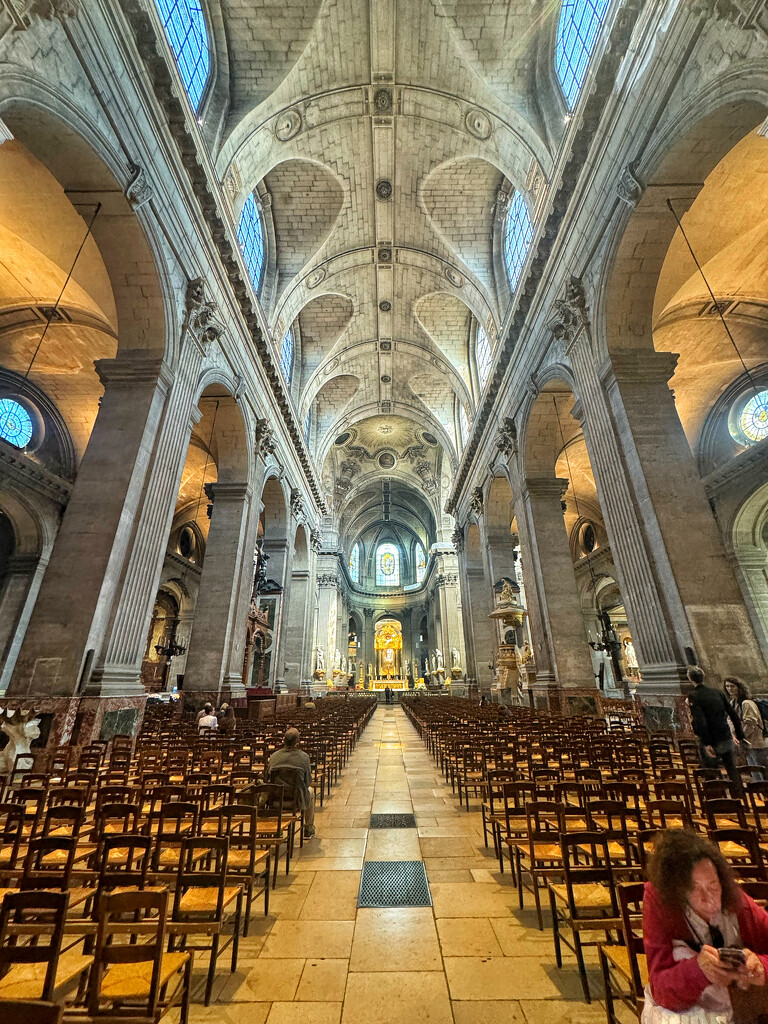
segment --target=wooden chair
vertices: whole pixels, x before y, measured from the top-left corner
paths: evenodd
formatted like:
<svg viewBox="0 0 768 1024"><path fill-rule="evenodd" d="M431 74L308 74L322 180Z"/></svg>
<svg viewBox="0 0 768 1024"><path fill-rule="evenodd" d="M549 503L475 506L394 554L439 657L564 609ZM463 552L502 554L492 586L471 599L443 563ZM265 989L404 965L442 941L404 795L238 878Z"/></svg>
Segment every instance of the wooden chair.
<svg viewBox="0 0 768 1024"><path fill-rule="evenodd" d="M540 889L552 879L561 879L563 870L562 855L559 838L563 830L562 815L562 805L551 801L531 801L526 804L527 837L514 843L515 867L520 909L524 907L523 889L528 888L534 895L539 930L543 930ZM523 879L523 873L528 875L530 884L526 886Z"/></svg>
<svg viewBox="0 0 768 1024"><path fill-rule="evenodd" d="M590 1004L591 998L583 953L583 945L598 945L594 940L584 941L582 932L604 931L609 934L621 927L607 835L598 831L560 835L563 881L558 883L550 878L548 885L556 960L558 968L562 967L561 943L565 945L575 953L585 999ZM571 933L571 943L560 931L561 925L569 926ZM586 863L579 863L580 859L586 859Z"/></svg>
<svg viewBox="0 0 768 1024"><path fill-rule="evenodd" d="M59 1001L80 984L93 962L93 958L69 950L61 952L68 898L66 892L20 891L6 894L0 906L0 987L0 1019L5 1021L3 1000L8 999ZM19 944L15 936L9 933L9 924L25 924L46 925L45 933L39 936L35 943Z"/></svg>
<svg viewBox="0 0 768 1024"><path fill-rule="evenodd" d="M181 939L180 948L198 951L211 951L205 991L205 1005L209 1005L218 956L232 945L231 972L236 972L240 931L242 920L243 885L227 885L227 872L229 839L218 837L194 837L183 840L173 903L173 920L177 922L200 922L202 933L211 936L211 945L189 945L185 934ZM233 904L235 905L231 938L220 948L220 937ZM174 949L175 941L171 936L170 949Z"/></svg>
<svg viewBox="0 0 768 1024"><path fill-rule="evenodd" d="M2 1000L3 1024L60 1024L63 1007L56 1003L39 1000Z"/></svg>
<svg viewBox="0 0 768 1024"><path fill-rule="evenodd" d="M144 1024L156 1024L175 1006L180 1006L180 1024L187 1024L189 1008L193 959L192 952L164 952L168 896L167 891L155 892L142 891L110 894L101 897L95 955L88 992L87 1016L101 1020L137 1020Z"/></svg>
<svg viewBox="0 0 768 1024"><path fill-rule="evenodd" d="M615 1001L620 1002L640 1019L644 1000L644 990L648 980L648 968L643 946L642 935L637 926L642 924L642 906L645 882L631 882L616 885L624 945L599 945L599 956L605 996L607 1024L618 1024L615 1012Z"/></svg>
<svg viewBox="0 0 768 1024"><path fill-rule="evenodd" d="M263 839L260 835L258 825L258 808L250 805L242 804L230 804L224 810L226 825L226 834L229 840L229 849L228 870L230 877L236 877L245 886L246 900L245 917L243 935L248 936L252 903L258 878L263 878L264 904L264 915L268 914L269 906L271 853L269 848L265 850L259 847Z"/></svg>
<svg viewBox="0 0 768 1024"><path fill-rule="evenodd" d="M0 803L0 869L12 869L17 866L22 850L22 844L24 837L24 809L18 804Z"/></svg>
<svg viewBox="0 0 768 1024"><path fill-rule="evenodd" d="M768 879L764 857L757 835L753 830L740 828L719 828L709 830L709 837L718 847L730 864L734 872L738 877L764 881Z"/></svg>

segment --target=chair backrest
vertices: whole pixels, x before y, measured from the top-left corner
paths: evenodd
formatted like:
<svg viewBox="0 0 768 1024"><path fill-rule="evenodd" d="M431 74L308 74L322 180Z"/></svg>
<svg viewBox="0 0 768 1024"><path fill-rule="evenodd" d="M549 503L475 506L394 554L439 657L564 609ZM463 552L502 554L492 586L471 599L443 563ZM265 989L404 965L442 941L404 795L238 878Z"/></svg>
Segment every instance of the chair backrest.
<svg viewBox="0 0 768 1024"><path fill-rule="evenodd" d="M225 837L196 837L185 839L182 843L175 890L173 917L178 918L184 893L190 888L214 888L218 891L216 910L216 916L220 917L222 912L226 882L229 848L229 839Z"/></svg>
<svg viewBox="0 0 768 1024"><path fill-rule="evenodd" d="M579 906L572 886L586 884L602 884L610 901L610 916L618 919L619 912L607 835L603 832L593 831L559 835L563 861L563 873L568 897L569 909L573 919L587 916L592 917L597 916L593 909L584 913Z"/></svg>
<svg viewBox="0 0 768 1024"><path fill-rule="evenodd" d="M19 891L6 894L0 906L0 975L13 965L46 963L47 967L40 995L41 999L52 1000L54 991L57 965L62 943L64 924L69 898L66 892ZM19 944L16 937L9 933L9 924L45 923L46 927L44 934L37 936L34 944ZM6 1021L4 1004L0 1001L0 1019Z"/></svg>
<svg viewBox="0 0 768 1024"><path fill-rule="evenodd" d="M717 799L705 799L703 803L703 809L709 829L717 829L721 827L731 827L730 823L735 819L739 827L745 829L749 827L743 803L739 800L728 798L721 798Z"/></svg>
<svg viewBox="0 0 768 1024"><path fill-rule="evenodd" d="M131 999L136 1016L153 1018L157 1010L160 990L161 968L165 939L168 893L164 890L102 894L99 903L95 956L90 978L88 1001L88 1014L97 1016L102 1008L101 985L105 970L116 964L152 964L151 980L145 1001Z"/></svg>
<svg viewBox="0 0 768 1024"><path fill-rule="evenodd" d="M21 889L59 889L65 892L69 886L77 840L72 837L62 837L47 836L30 839L24 863L21 884Z"/></svg>
<svg viewBox="0 0 768 1024"><path fill-rule="evenodd" d="M633 993L636 999L641 998L643 993L643 984L637 956L644 954L644 948L642 934L642 911L645 882L628 882L617 884L617 891L619 908L625 945L628 951Z"/></svg>
<svg viewBox="0 0 768 1024"><path fill-rule="evenodd" d="M63 1008L60 1004L48 1001L38 1000L2 1000L3 1024L60 1024Z"/></svg>
<svg viewBox="0 0 768 1024"><path fill-rule="evenodd" d="M709 838L724 852L731 865L733 872L739 877L744 877L764 881L768 880L768 875L757 835L752 829L718 828L709 830ZM726 844L735 844L746 852L746 856L740 853L729 856L728 849L722 850Z"/></svg>
<svg viewBox="0 0 768 1024"><path fill-rule="evenodd" d="M301 805L301 801L303 774L300 768L287 765L281 765L270 769L268 775L268 783L282 785L285 789L283 804L283 808L298 809Z"/></svg>
<svg viewBox="0 0 768 1024"><path fill-rule="evenodd" d="M88 802L88 792L85 787L65 785L66 786L53 787L48 790L47 804L48 808L68 806L82 808L86 806Z"/></svg>
<svg viewBox="0 0 768 1024"><path fill-rule="evenodd" d="M153 841L152 837L134 833L129 834L105 835L101 841L98 861L99 869L98 887L100 891L119 886L141 889L145 888L152 849ZM98 913L97 905L93 912Z"/></svg>
<svg viewBox="0 0 768 1024"><path fill-rule="evenodd" d="M66 833L75 837L79 835L84 819L84 808L69 805L51 806L46 810L41 833L44 837L55 831L60 834Z"/></svg>
<svg viewBox="0 0 768 1024"><path fill-rule="evenodd" d="M278 834L282 832L283 805L285 790L284 785L272 783L259 783L242 794L242 799L253 803L257 807L260 820L269 822L271 826L274 822L274 831Z"/></svg>
<svg viewBox="0 0 768 1024"><path fill-rule="evenodd" d="M692 828L693 825L690 812L687 805L684 801L670 800L648 800L645 806L648 826L652 828L679 828L681 823L684 828Z"/></svg>
<svg viewBox="0 0 768 1024"><path fill-rule="evenodd" d="M2 852L3 864L12 868L16 866L19 854L20 846L23 835L24 821L24 808L17 804L0 803L0 848Z"/></svg>

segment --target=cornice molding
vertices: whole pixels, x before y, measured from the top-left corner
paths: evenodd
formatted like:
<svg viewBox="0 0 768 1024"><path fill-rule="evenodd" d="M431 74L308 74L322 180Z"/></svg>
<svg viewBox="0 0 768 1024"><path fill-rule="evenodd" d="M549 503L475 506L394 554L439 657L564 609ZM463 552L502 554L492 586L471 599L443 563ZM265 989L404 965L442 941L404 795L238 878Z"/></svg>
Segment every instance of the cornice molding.
<svg viewBox="0 0 768 1024"><path fill-rule="evenodd" d="M64 507L70 500L72 484L36 463L22 452L7 444L4 440L0 439L0 479L6 477L36 493Z"/></svg>

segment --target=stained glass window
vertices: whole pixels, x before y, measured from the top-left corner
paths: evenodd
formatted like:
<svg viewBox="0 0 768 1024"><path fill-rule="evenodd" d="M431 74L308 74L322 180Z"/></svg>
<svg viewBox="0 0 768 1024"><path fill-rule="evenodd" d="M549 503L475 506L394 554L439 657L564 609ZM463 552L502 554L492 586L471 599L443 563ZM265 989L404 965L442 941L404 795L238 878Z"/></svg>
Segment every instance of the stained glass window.
<svg viewBox="0 0 768 1024"><path fill-rule="evenodd" d="M243 206L238 227L238 240L245 264L254 290L258 292L261 281L264 263L264 239L261 218L253 194L249 194Z"/></svg>
<svg viewBox="0 0 768 1024"><path fill-rule="evenodd" d="M21 404L10 398L5 398L0 401L0 437L10 444L18 448L24 448L32 438L33 430L33 424L31 416Z"/></svg>
<svg viewBox="0 0 768 1024"><path fill-rule="evenodd" d="M294 346L294 339L292 331L290 327L286 332L283 339L280 352L280 362L282 373L287 384L290 385L292 377Z"/></svg>
<svg viewBox="0 0 768 1024"><path fill-rule="evenodd" d="M394 544L385 543L378 546L376 557L376 582L378 586L400 586L400 558L398 549Z"/></svg>
<svg viewBox="0 0 768 1024"><path fill-rule="evenodd" d="M585 79L592 54L609 5L609 0L564 0L561 10L556 42L555 59L556 70L569 109L574 110Z"/></svg>
<svg viewBox="0 0 768 1024"><path fill-rule="evenodd" d="M764 390L750 399L744 407L739 420L739 425L748 441L754 443L762 440L768 436L768 390Z"/></svg>
<svg viewBox="0 0 768 1024"><path fill-rule="evenodd" d="M504 244L504 258L506 266L511 290L514 291L519 281L533 235L533 228L527 206L520 192L515 192L510 203L506 221Z"/></svg>
<svg viewBox="0 0 768 1024"><path fill-rule="evenodd" d="M353 582L358 583L360 582L360 553L359 544L356 543L353 547L349 561L349 570L350 576Z"/></svg>
<svg viewBox="0 0 768 1024"><path fill-rule="evenodd" d="M477 330L475 348L476 360L481 389L485 387L491 368L491 353L490 346L486 331L482 325L478 323Z"/></svg>
<svg viewBox="0 0 768 1024"><path fill-rule="evenodd" d="M192 107L198 109L208 80L210 69L210 58L208 36L204 17L199 0L156 0L156 5L163 23L163 27Z"/></svg>
<svg viewBox="0 0 768 1024"><path fill-rule="evenodd" d="M419 584L423 581L426 568L426 553L421 543L417 543L416 548L416 580Z"/></svg>
<svg viewBox="0 0 768 1024"><path fill-rule="evenodd" d="M462 404L460 407L460 422L461 444L462 449L465 445L469 435L469 423L466 411Z"/></svg>

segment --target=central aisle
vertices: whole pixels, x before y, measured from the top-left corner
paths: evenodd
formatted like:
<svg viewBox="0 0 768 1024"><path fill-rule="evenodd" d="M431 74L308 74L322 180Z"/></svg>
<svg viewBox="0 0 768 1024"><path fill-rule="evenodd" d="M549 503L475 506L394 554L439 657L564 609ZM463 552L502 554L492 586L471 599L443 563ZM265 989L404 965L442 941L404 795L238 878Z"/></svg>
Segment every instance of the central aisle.
<svg viewBox="0 0 768 1024"><path fill-rule="evenodd" d="M380 705L325 808L316 815L317 838L298 851L288 878L281 872L267 918L253 918L250 937L241 941L241 961L236 975L221 970L210 1008L194 1005L190 1024L200 1021L246 1024L494 1024L604 1024L603 1003L584 1005L574 959L567 959L561 972L555 966L551 931L538 932L533 912L517 910L517 895L507 870L501 877L493 851L484 849L479 804L467 814L446 784L401 708ZM421 860L426 866L434 907L358 910L357 898L363 860ZM418 829L368 830L370 813L415 813ZM592 972L593 992L601 992L598 973Z"/></svg>

